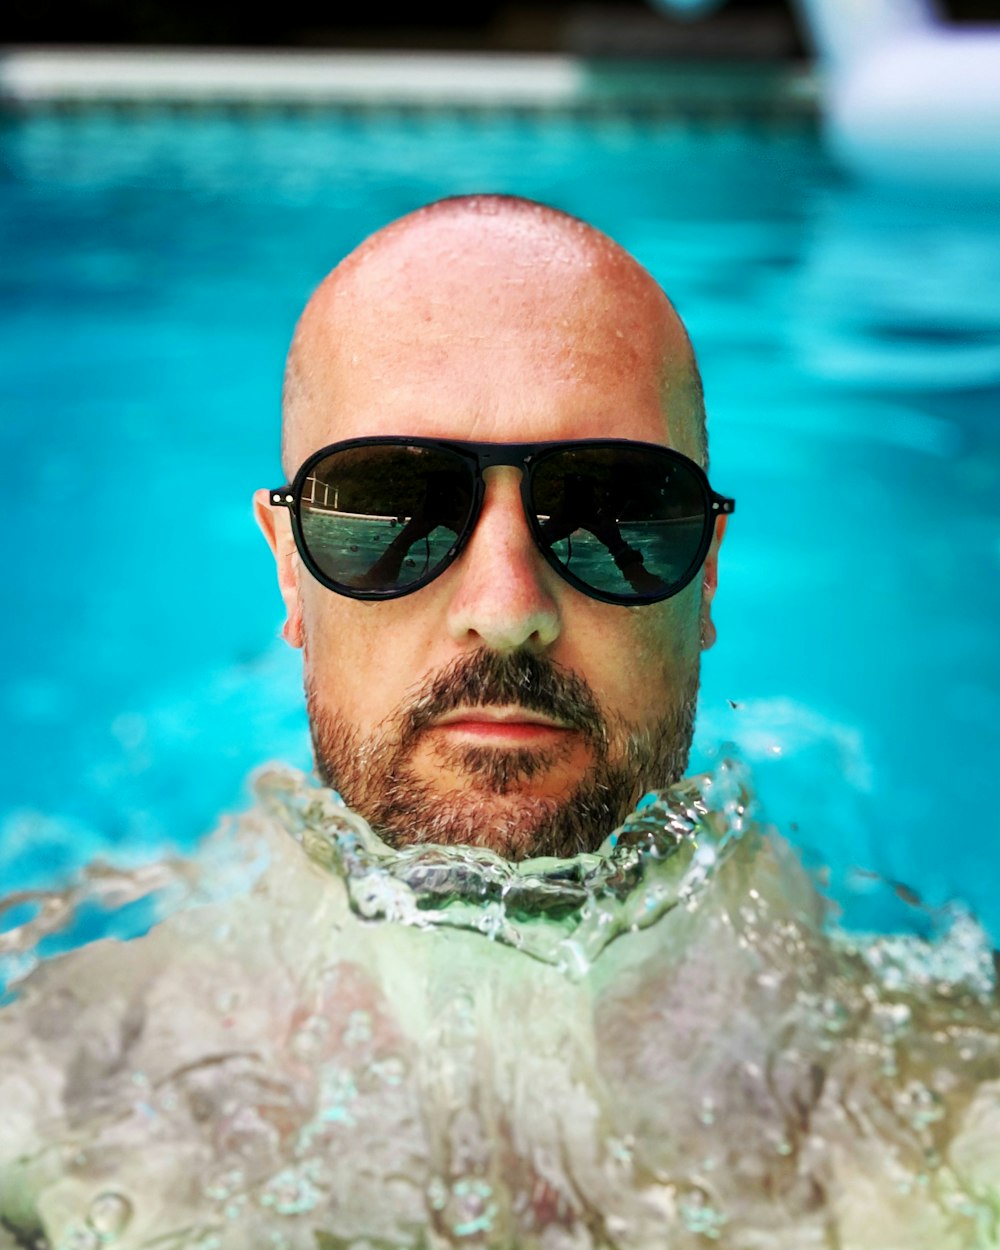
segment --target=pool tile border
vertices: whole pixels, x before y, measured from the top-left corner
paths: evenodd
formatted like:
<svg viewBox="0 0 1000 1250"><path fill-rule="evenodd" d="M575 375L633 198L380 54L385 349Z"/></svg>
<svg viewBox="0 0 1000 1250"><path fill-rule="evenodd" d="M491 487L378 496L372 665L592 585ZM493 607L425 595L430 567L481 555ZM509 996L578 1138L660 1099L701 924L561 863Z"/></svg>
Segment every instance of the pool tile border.
<svg viewBox="0 0 1000 1250"><path fill-rule="evenodd" d="M104 49L9 48L0 54L0 105L8 111L67 110L97 106L196 108L331 108L351 111L502 112L593 117L609 115L662 119L795 118L815 115L817 89L809 68L800 65L587 61L563 55L534 55Z"/></svg>

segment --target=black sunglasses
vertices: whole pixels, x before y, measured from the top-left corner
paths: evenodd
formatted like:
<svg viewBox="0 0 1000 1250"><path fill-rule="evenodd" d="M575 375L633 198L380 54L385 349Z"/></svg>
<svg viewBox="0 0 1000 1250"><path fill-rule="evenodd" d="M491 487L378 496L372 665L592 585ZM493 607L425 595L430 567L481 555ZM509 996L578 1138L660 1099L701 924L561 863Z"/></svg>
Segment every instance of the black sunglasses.
<svg viewBox="0 0 1000 1250"><path fill-rule="evenodd" d="M271 503L290 508L295 542L305 566L321 584L342 595L365 600L393 599L417 591L443 572L460 554L479 520L485 492L484 470L508 465L522 470L521 492L527 524L543 557L565 581L590 597L620 606L653 603L675 595L695 577L710 550L716 516L734 512L735 501L713 492L701 467L677 451L655 444L612 439L527 443L489 443L400 436L355 438L319 449L299 469L293 482L270 492Z"/></svg>

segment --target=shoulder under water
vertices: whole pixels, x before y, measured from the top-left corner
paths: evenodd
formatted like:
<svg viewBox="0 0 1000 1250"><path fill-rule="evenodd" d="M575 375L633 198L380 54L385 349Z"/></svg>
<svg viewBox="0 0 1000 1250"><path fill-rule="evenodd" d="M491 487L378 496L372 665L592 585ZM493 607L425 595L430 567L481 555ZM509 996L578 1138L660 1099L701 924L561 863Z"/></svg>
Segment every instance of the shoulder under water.
<svg viewBox="0 0 1000 1250"><path fill-rule="evenodd" d="M13 981L0 1021L0 1246L70 1250L449 1250L455 1246L500 1250L985 1250L1000 1246L1000 1016L990 944L969 915L954 909L934 937L848 934L836 928L813 881L777 834L753 820L748 777L729 761L710 773L649 797L595 854L515 864L477 848L388 847L331 792L286 768L260 774L255 808L208 841L196 857L123 873L95 866L69 891L0 901L0 912L31 903L34 916L0 934L0 965ZM159 921L134 940L101 940L41 961L36 948L89 902L124 908L147 896L157 900Z"/></svg>

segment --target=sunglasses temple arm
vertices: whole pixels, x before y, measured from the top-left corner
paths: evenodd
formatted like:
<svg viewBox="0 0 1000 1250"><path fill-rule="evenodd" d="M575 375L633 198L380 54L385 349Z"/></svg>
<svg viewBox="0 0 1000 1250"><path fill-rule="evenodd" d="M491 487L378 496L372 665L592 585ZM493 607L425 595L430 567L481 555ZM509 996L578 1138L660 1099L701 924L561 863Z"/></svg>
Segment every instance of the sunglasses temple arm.
<svg viewBox="0 0 1000 1250"><path fill-rule="evenodd" d="M273 506L278 506L291 507L293 502L293 495L291 486L286 484L279 488L269 490L270 502Z"/></svg>
<svg viewBox="0 0 1000 1250"><path fill-rule="evenodd" d="M723 514L727 515L732 514L735 510L735 499L723 496L712 491L711 497L712 509L713 514L718 515Z"/></svg>

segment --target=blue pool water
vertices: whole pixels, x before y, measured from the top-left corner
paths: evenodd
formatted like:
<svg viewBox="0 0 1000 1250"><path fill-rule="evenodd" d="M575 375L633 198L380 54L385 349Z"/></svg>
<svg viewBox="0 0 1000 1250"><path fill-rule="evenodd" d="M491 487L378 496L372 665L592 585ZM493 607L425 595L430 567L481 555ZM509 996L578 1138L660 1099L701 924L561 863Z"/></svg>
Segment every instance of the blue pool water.
<svg viewBox="0 0 1000 1250"><path fill-rule="evenodd" d="M803 125L681 127L612 119L587 126L558 118L120 114L9 117L2 128L2 445L6 588L2 631L0 890L61 879L97 854L131 862L195 842L222 809L242 803L247 770L269 758L308 762L297 658L275 637L281 614L269 557L250 517L251 490L277 482L279 377L294 318L316 280L372 228L440 194L499 189L552 201L608 230L653 270L686 318L700 353L711 418L713 484L740 501L721 560L717 646L704 663L699 760L730 739L752 763L767 809L817 864L828 864L843 899L856 866L908 883L934 905L958 895L1000 936L1000 902L995 898L1000 681L1000 247L994 207L872 191L843 180Z"/></svg>

